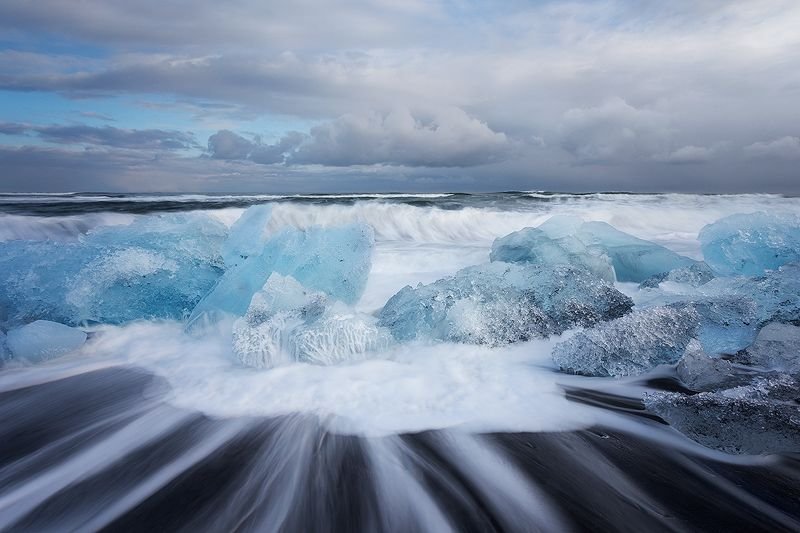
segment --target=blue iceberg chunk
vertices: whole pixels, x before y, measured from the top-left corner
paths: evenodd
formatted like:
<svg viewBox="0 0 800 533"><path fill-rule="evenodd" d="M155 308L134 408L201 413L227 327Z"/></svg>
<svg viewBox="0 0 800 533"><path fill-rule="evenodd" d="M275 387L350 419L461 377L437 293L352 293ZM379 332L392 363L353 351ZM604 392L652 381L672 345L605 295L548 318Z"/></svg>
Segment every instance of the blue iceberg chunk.
<svg viewBox="0 0 800 533"><path fill-rule="evenodd" d="M525 228L494 241L489 260L513 263L526 263L542 265L567 265L580 266L602 279L611 282L615 280L614 270L609 257L603 250L597 247L588 247L576 237L571 235L555 238L539 228Z"/></svg>
<svg viewBox="0 0 800 533"><path fill-rule="evenodd" d="M272 274L261 291L255 294L245 315L235 321L233 329L233 340L234 352L244 365L259 368L266 368L294 362L303 362L327 365L364 359L369 353L384 349L392 342L388 331L375 325L376 318L354 312L343 304L331 301L324 293L309 290L292 278Z"/></svg>
<svg viewBox="0 0 800 533"><path fill-rule="evenodd" d="M251 206L245 210L238 220L232 225L228 237L222 244L221 251L226 267L230 268L239 265L250 256L257 255L263 250L265 240L264 233L271 215L272 209L269 204Z"/></svg>
<svg viewBox="0 0 800 533"><path fill-rule="evenodd" d="M78 349L85 343L87 336L85 332L59 323L39 320L21 327L10 330L7 335L6 344L13 358L17 360L22 360L29 363L37 363L56 358Z"/></svg>
<svg viewBox="0 0 800 533"><path fill-rule="evenodd" d="M241 316L246 312L252 296L262 287L273 272L293 277L305 287L323 292L335 299L351 304L356 302L364 290L371 266L371 254L374 243L374 234L371 227L365 224L350 224L333 228L315 227L304 230L287 228L270 239L265 245L259 255L249 257L239 265L226 271L216 286L195 308L190 318L190 323L210 315L210 317L221 312Z"/></svg>
<svg viewBox="0 0 800 533"><path fill-rule="evenodd" d="M775 215L762 212L749 214L739 214L726 217L712 224L706 226L700 231L699 236L705 261L717 272L722 275L736 275L755 276L760 275L766 270L772 270L788 263L800 261L800 217Z"/></svg>
<svg viewBox="0 0 800 533"><path fill-rule="evenodd" d="M615 272L617 281L642 282L648 278L680 268L690 266L696 262L692 259L682 256L664 247L648 241L640 239L616 229L612 226L603 222L588 222L582 225L577 235L587 246L596 246L602 248L611 259Z"/></svg>
<svg viewBox="0 0 800 533"><path fill-rule="evenodd" d="M548 265L566 264L583 267L603 279L610 280L641 282L656 275L664 275L673 270L694 265L695 261L677 254L664 247L622 232L603 222L583 222L580 218L568 216L555 216L536 228L527 228L496 240L493 245L490 259L494 261L519 262Z"/></svg>
<svg viewBox="0 0 800 533"><path fill-rule="evenodd" d="M607 283L584 270L565 265L548 266L495 262L463 269L452 276L427 285L407 286L391 297L379 315L379 325L388 327L397 340L407 340L420 338L480 344L499 345L557 334L577 325L586 326L621 316L631 309L632 301Z"/></svg>
<svg viewBox="0 0 800 533"><path fill-rule="evenodd" d="M89 322L118 323L140 318L183 318L215 284L223 270L218 250L226 234L225 226L205 215L186 214L137 218L130 226L113 226L96 229L74 243L38 241L16 241L0 243L0 303L7 310L9 323L16 324L42 318L70 324Z"/></svg>
<svg viewBox="0 0 800 533"><path fill-rule="evenodd" d="M593 376L623 376L640 374L660 364L674 363L681 357L692 339L696 334L700 318L691 307L654 307L637 311L612 321L578 333L555 346L552 353L553 360L564 371Z"/></svg>

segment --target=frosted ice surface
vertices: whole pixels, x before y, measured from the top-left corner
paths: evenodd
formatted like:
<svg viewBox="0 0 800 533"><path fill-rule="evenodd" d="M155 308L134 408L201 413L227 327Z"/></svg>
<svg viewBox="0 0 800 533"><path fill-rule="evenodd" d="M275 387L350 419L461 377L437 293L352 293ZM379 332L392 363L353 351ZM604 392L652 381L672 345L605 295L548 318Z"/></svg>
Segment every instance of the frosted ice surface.
<svg viewBox="0 0 800 533"><path fill-rule="evenodd" d="M232 225L227 239L222 243L221 254L227 268L239 265L246 259L251 256L260 254L263 249L265 240L264 233L273 208L268 204L252 206L245 210L238 220Z"/></svg>
<svg viewBox="0 0 800 533"><path fill-rule="evenodd" d="M677 362L696 333L701 317L690 307L655 307L637 311L617 319L580 332L555 346L552 353L554 362L566 371L593 376L620 376L640 374L660 364Z"/></svg>
<svg viewBox="0 0 800 533"><path fill-rule="evenodd" d="M656 275L666 274L673 270L695 264L694 260L681 256L664 247L625 233L604 222L583 222L580 218L567 216L555 216L536 228L526 228L496 240L490 257L492 261L523 262L538 264L567 264L581 266L603 279L611 280L641 282Z"/></svg>
<svg viewBox="0 0 800 533"><path fill-rule="evenodd" d="M750 214L739 214L726 217L705 227L700 231L699 236L705 261L717 272L722 275L735 275L756 276L761 274L766 270L773 270L788 263L800 261L800 217L787 215L784 216L757 212Z"/></svg>
<svg viewBox="0 0 800 533"><path fill-rule="evenodd" d="M266 368L293 362L305 362L328 365L364 359L368 353L388 347L392 338L386 329L377 327L373 317L354 312L343 304L331 301L324 293L308 290L291 277L272 274L262 290L255 294L245 315L234 323L233 335L234 351L243 364L258 368Z"/></svg>
<svg viewBox="0 0 800 533"><path fill-rule="evenodd" d="M407 286L390 298L379 315L379 324L389 328L396 339L403 340L426 338L459 342L498 345L561 333L565 330L579 325L586 326L621 316L631 309L632 301L607 283L582 269L563 265L548 266L495 262L462 269L452 276L427 285Z"/></svg>
<svg viewBox="0 0 800 533"><path fill-rule="evenodd" d="M267 242L259 255L249 257L239 265L226 271L217 285L192 312L190 323L204 315L222 312L240 316L246 312L251 298L264 284L272 272L291 276L306 288L324 292L335 299L351 304L356 302L364 290L371 266L371 254L374 243L374 235L371 227L365 224L351 224L337 227L315 227L304 230L288 228L273 237Z"/></svg>
<svg viewBox="0 0 800 533"><path fill-rule="evenodd" d="M15 241L0 243L0 302L7 310L9 324L18 324L41 318L72 324L90 321L118 323L141 318L184 318L212 287L222 273L219 247L226 235L226 228L220 223L203 214L139 217L130 226L113 226L100 228L85 235L76 244L42 241Z"/></svg>
<svg viewBox="0 0 800 533"><path fill-rule="evenodd" d="M19 359L33 364L62 356L79 348L85 343L87 336L85 332L59 323L42 320L39 320L18 328L8 331L6 342L9 350L14 359Z"/></svg>
<svg viewBox="0 0 800 533"><path fill-rule="evenodd" d="M646 393L644 400L646 407L692 439L706 446L730 453L749 454L797 452L800 441L800 411L795 400L799 384L796 379L788 375L757 377L751 384L714 392L703 392L692 395L669 392Z"/></svg>
<svg viewBox="0 0 800 533"><path fill-rule="evenodd" d="M796 373L800 372L800 327L789 324L769 323L760 330L754 343L736 356L736 361L770 370L775 370Z"/></svg>

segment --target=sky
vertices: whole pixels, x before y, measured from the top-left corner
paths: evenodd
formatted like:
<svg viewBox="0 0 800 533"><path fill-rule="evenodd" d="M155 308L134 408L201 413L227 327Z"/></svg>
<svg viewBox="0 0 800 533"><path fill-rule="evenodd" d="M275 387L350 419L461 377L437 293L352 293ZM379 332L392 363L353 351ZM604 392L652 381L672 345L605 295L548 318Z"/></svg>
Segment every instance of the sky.
<svg viewBox="0 0 800 533"><path fill-rule="evenodd" d="M240 192L496 191L505 190L746 192L800 193L800 3L796 0L506 0L346 0L342 1L186 0L3 0L0 4L0 191Z"/></svg>

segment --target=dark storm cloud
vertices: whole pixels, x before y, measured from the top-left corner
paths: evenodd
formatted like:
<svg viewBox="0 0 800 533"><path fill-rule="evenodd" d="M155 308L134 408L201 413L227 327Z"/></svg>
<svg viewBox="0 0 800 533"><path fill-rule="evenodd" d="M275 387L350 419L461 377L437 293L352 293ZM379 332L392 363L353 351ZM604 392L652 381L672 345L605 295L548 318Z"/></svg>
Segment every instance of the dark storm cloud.
<svg viewBox="0 0 800 533"><path fill-rule="evenodd" d="M10 123L0 123L0 134L15 135L35 135L44 141L59 144L83 144L145 150L184 150L197 146L192 133L154 129L139 130L133 129L123 129L109 126L97 127L85 125L54 125L44 126Z"/></svg>

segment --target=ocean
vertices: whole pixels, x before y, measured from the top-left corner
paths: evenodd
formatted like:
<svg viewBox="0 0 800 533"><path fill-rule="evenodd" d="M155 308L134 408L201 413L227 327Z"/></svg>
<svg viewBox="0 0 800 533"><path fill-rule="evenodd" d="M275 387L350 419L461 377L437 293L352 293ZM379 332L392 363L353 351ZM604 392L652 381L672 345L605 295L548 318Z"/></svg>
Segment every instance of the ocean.
<svg viewBox="0 0 800 533"><path fill-rule="evenodd" d="M733 215L757 213L790 223L800 217L800 198L784 196L531 192L490 193L291 195L58 193L54 194L0 194L0 286L4 290L1 328L11 342L15 329L38 318L63 323L86 333L86 341L63 355L34 361L9 354L0 370L0 531L178 530L197 531L551 531L800 530L800 432L769 425L786 417L800 428L796 391L772 397L772 380L756 403L750 403L751 371L733 359L736 384L709 389L688 384L674 364L687 346L653 334L652 321L622 334L647 347L659 342L681 353L637 371L568 371L552 354L576 344L583 334L619 317L612 310L590 320L578 312L575 323L540 326L513 337L521 304L508 286L497 286L505 299L497 303L485 287L456 314L447 298L477 286L469 280L439 293L427 305L447 307L447 320L429 324L431 316L413 319L431 326L425 333L404 331L386 318L385 306L401 292L421 299L426 287L469 267L489 263L495 240L552 219L604 223L692 264L709 259L699 236L704 227ZM308 307L281 316L281 328L265 333L254 312L209 314L199 327L191 327L192 308L236 268L208 243L226 242L247 208L268 206L264 226L246 235L241 249L260 249L271 241L302 242L296 250L277 249L276 266L289 254L311 258L290 273L304 284L303 298L325 298L320 319ZM692 304L706 321L705 309L740 296L729 283L762 283L759 276L716 275L709 285L664 279L648 285L632 278L620 281L620 265L615 263L616 280L596 282L639 310ZM751 344L765 320L747 322L737 329L719 320L692 335L723 362ZM363 276L351 301L324 285L343 267L328 257L344 250L367 261L346 271ZM331 236L341 227L363 228L365 247ZM317 359L298 349L297 330L316 343ZM236 351L261 341L255 366ZM675 406L696 396L709 402L675 414ZM498 317L504 337L481 322ZM757 379L795 379L789 370ZM532 273L552 284L548 265ZM749 419L740 414L762 407L767 414ZM312 242L323 243L325 254L302 248ZM590 259L609 259L590 245ZM275 289L294 298L294 284ZM571 287L572 270L556 282ZM247 309L251 293L237 303ZM764 438L741 439L749 431ZM793 317L773 320L798 325ZM274 270L290 276L288 265ZM324 318L326 330L313 330Z"/></svg>

